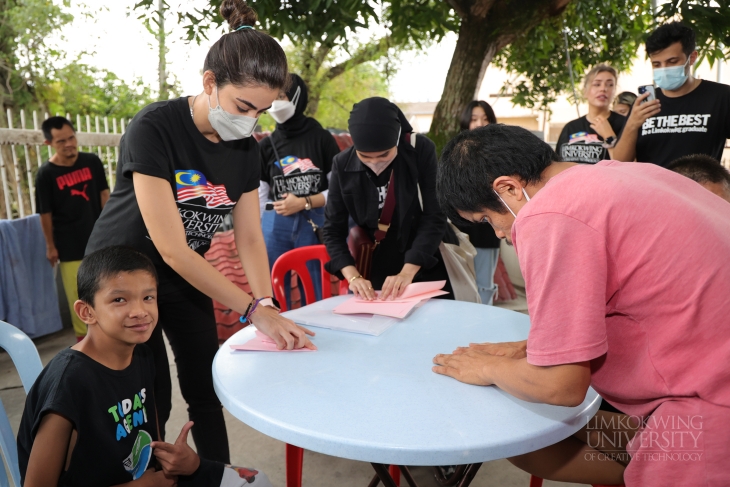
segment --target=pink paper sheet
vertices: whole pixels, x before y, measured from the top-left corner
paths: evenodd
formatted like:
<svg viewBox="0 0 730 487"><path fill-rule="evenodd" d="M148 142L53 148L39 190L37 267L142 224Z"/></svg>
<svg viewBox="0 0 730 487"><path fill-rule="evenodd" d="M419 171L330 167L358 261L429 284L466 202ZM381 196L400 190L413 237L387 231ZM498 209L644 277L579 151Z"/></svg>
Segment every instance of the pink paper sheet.
<svg viewBox="0 0 730 487"><path fill-rule="evenodd" d="M238 345L230 345L231 349L239 351L256 351L279 352L305 352L316 351L311 349L305 348L294 349L290 350L284 349L281 350L277 348L276 343L270 338L256 329L255 334L256 336L244 344Z"/></svg>
<svg viewBox="0 0 730 487"><path fill-rule="evenodd" d="M401 296L394 300L388 299L387 302L406 302L419 301L440 295L449 294L445 291L441 291L447 281L443 280L441 281L434 281L414 283L407 286ZM355 298L359 302L373 303L369 301L360 298ZM378 297L382 291L376 291Z"/></svg>
<svg viewBox="0 0 730 487"><path fill-rule="evenodd" d="M334 308L333 312L339 314L374 314L393 317L401 319L405 318L419 303L427 299L441 295L447 294L447 292L441 290L447 281L434 281L430 282L415 283L407 286L403 294L398 298L394 300L387 299L384 301L379 300L369 301L354 297Z"/></svg>

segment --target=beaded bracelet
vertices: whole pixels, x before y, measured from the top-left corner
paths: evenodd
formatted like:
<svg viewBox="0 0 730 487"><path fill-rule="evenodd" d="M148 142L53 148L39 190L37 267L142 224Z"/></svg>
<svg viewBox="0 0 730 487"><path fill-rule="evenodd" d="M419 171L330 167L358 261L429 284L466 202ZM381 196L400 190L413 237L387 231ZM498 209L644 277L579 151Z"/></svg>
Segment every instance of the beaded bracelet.
<svg viewBox="0 0 730 487"><path fill-rule="evenodd" d="M245 313L238 319L242 323L250 322L250 319L252 315L256 310L260 302L268 298L258 298L260 299L253 300L248 306Z"/></svg>

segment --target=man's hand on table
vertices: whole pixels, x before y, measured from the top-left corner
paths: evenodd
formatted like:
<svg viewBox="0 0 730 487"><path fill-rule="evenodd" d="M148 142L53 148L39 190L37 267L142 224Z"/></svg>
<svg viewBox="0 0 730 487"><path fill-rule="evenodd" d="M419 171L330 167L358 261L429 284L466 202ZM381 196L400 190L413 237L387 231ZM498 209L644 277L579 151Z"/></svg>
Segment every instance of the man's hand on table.
<svg viewBox="0 0 730 487"><path fill-rule="evenodd" d="M449 376L464 383L476 385L486 386L494 384L493 372L499 361L512 360L503 356L498 356L472 348L463 348L456 351L452 354L440 354L435 357L433 361L436 365L431 369L436 373L443 375Z"/></svg>
<svg viewBox="0 0 730 487"><path fill-rule="evenodd" d="M475 350L498 356L502 356L517 359L526 358L526 352L527 340L516 342L488 343L470 343L468 347L459 347L452 353L456 355L463 353L469 350Z"/></svg>
<svg viewBox="0 0 730 487"><path fill-rule="evenodd" d="M518 342L488 343L477 344L472 342L468 347L459 347L451 354L438 354L433 361L436 365L432 370L437 373L448 376L469 384L480 385L493 385L495 380L493 372L499 362L508 359L522 359L526 357L526 340Z"/></svg>

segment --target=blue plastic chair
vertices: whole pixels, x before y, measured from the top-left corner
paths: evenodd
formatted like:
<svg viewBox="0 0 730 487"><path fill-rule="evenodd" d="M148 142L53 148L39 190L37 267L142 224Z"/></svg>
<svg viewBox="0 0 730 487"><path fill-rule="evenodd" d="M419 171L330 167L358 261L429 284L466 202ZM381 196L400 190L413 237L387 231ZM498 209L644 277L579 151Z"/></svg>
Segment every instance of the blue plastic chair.
<svg viewBox="0 0 730 487"><path fill-rule="evenodd" d="M19 329L5 322L0 321L0 345L10 356L17 370L26 393L27 394L43 368L41 360L37 350L31 339ZM0 399L0 449L10 470L10 476L16 486L21 486L16 440L9 422L8 416ZM0 459L0 487L9 486L8 476Z"/></svg>

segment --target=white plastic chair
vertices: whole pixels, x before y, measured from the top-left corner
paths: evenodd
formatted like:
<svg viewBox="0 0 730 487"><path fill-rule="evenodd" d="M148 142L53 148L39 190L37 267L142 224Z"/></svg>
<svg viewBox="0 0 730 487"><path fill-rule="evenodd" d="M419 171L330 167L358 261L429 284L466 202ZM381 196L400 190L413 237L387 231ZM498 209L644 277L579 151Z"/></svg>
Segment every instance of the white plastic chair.
<svg viewBox="0 0 730 487"><path fill-rule="evenodd" d="M43 368L37 349L29 337L19 329L5 322L0 321L0 345L10 356L20 376L24 389L27 394ZM8 416L0 399L0 450L10 470L10 476L16 486L21 486L16 440L9 422ZM0 487L9 486L8 476L0 459Z"/></svg>

